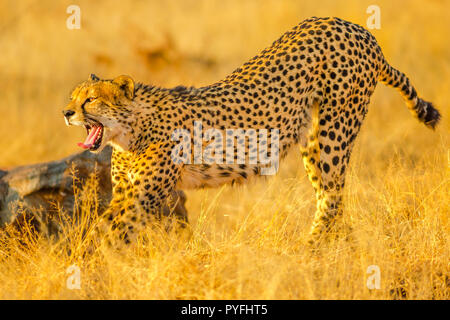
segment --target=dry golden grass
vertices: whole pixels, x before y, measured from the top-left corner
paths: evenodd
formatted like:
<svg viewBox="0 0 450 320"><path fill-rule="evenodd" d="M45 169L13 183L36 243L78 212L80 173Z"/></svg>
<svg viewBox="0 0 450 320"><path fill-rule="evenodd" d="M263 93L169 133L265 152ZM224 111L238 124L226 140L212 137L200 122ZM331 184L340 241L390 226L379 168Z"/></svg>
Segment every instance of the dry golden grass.
<svg viewBox="0 0 450 320"><path fill-rule="evenodd" d="M28 240L25 247L17 239L0 236L0 298L85 299L147 298L152 299L389 299L405 297L409 299L450 299L449 234L449 149L450 47L447 40L450 27L450 3L446 1L388 1L377 1L381 8L382 29L373 31L391 64L409 75L421 96L434 102L443 115L441 126L433 133L412 118L398 93L380 85L373 96L369 112L353 153L346 186L344 223L352 227L352 233L322 246L317 254L311 254L305 243L314 210L313 193L297 153L291 154L281 167L279 175L244 186L187 192L191 225L186 231L165 233L157 229L148 230L143 240L123 254L101 246L94 255L83 258L82 228L95 219L95 179L80 192L79 209L81 224L65 229L66 242L50 241L37 237ZM72 88L91 73L107 78L127 73L141 81L165 86L184 85L203 85L221 78L269 44L290 27L310 16L336 16L364 25L367 17L365 10L373 1L343 1L253 0L117 1L78 1L82 11L82 30L67 30L65 26L67 1L4 1L0 2L0 137L0 166L4 167L59 158L77 151L76 142L84 139L84 131L66 128L60 112ZM66 268L73 264L81 267L81 290L68 290ZM381 272L381 290L369 290L366 285L368 265L379 265ZM69 243L70 254L64 243Z"/></svg>

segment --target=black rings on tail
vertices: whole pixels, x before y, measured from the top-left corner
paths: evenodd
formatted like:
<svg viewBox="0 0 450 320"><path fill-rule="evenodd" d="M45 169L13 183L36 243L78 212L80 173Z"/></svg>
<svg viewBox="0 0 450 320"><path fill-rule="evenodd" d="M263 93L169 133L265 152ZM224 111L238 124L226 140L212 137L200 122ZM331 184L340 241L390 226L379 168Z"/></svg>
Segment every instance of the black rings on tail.
<svg viewBox="0 0 450 320"><path fill-rule="evenodd" d="M431 129L435 129L435 128L439 121L441 117L439 111L435 108L431 102L428 102L419 98L415 110L416 110L418 119Z"/></svg>
<svg viewBox="0 0 450 320"><path fill-rule="evenodd" d="M384 65L381 71L379 78L380 81L388 86L395 88L399 91L405 100L410 110L417 119L428 127L434 129L438 123L441 117L439 112L431 103L419 98L415 89L410 82L406 75L392 67L385 61Z"/></svg>

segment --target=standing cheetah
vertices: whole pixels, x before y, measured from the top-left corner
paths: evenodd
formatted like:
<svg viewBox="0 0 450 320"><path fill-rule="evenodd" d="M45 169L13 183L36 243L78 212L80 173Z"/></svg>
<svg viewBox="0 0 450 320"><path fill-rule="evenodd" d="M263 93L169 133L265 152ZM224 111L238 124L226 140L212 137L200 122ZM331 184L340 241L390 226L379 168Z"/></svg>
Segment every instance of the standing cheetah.
<svg viewBox="0 0 450 320"><path fill-rule="evenodd" d="M260 174L265 165L255 162L255 150L248 146L259 138L259 148L269 150L268 155L283 158L293 146L299 145L305 168L316 194L317 207L311 231L312 242L328 230L342 210L342 191L352 148L368 109L369 101L378 81L399 90L413 115L430 128L435 128L441 116L431 103L421 99L407 77L389 65L374 37L361 26L336 18L319 18L313 17L302 22L284 34L270 46L221 81L205 87L195 88L178 87L170 89L136 83L129 76L120 76L112 80L102 80L93 75L73 91L70 102L63 112L67 124L84 126L88 134L85 142L78 145L97 153L108 143L113 146L112 167L113 198L104 215L105 224L128 243L132 241L140 227L147 225L152 216L159 216L161 207L169 201L171 192L179 188L215 187L225 183L236 182L240 183ZM174 161L174 153L180 145L173 133L178 129L195 131L198 123L202 126L200 134L205 139L206 131L213 129L219 135L188 144L196 156L195 148L213 146L216 162L192 161L192 155L184 162ZM223 139L230 129L243 130L245 137L238 137L238 143L234 147L234 136ZM239 156L238 145L244 146L243 162L230 163L228 157L235 161ZM271 130L265 141L254 134L258 130ZM220 149L225 149L224 141L233 148L220 154ZM276 139L277 148L272 148Z"/></svg>

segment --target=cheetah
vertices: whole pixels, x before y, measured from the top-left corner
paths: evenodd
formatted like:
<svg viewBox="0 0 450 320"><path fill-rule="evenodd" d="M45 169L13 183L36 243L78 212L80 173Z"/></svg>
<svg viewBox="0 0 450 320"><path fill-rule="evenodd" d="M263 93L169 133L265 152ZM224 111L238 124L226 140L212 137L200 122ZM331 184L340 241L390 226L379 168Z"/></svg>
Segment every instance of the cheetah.
<svg viewBox="0 0 450 320"><path fill-rule="evenodd" d="M188 188L216 187L226 183L242 183L260 174L268 162L254 162L260 149L271 149L266 154L281 159L295 146L299 146L307 175L315 191L317 206L310 233L311 241L316 241L329 231L335 220L343 211L342 192L352 149L368 109L370 98L379 81L399 90L413 116L433 130L440 120L440 114L431 103L421 99L407 77L388 64L374 36L362 27L335 17L320 18L314 17L300 23L284 34L271 45L221 81L201 88L186 87L166 88L135 82L130 76L120 76L114 79L101 79L94 75L73 90L69 104L63 111L66 124L86 127L88 138L79 146L97 153L108 143L113 147L111 172L113 188L113 198L103 217L108 231L116 232L125 243L131 243L140 229L160 214L161 208L171 201L174 190ZM213 131L207 138L196 142L189 137L185 142L193 151L185 162L175 161L173 155L180 145L173 135L177 129L196 131L198 122L202 126L200 135ZM216 162L192 161L196 154L195 147L209 147ZM245 137L225 137L230 129L244 131ZM260 137L257 130L269 132L255 150L253 142ZM220 154L220 148L225 149L224 143L232 148ZM229 163L240 156L245 161ZM239 156L238 145L244 145ZM278 148L272 148L276 140Z"/></svg>

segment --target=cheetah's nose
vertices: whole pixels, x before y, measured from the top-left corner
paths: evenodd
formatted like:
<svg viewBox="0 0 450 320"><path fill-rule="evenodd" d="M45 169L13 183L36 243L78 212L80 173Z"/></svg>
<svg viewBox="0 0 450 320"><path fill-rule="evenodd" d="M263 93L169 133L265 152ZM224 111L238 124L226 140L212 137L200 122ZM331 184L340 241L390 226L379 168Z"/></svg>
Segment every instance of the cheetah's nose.
<svg viewBox="0 0 450 320"><path fill-rule="evenodd" d="M72 110L63 110L63 115L67 118L68 118L75 114L76 113Z"/></svg>

